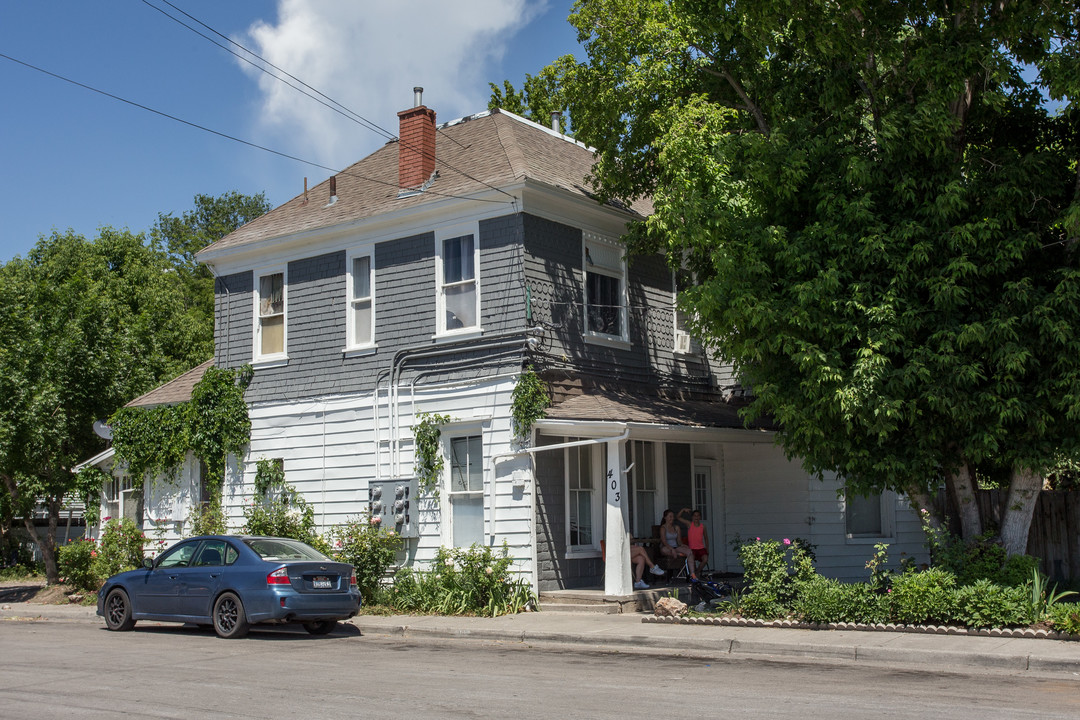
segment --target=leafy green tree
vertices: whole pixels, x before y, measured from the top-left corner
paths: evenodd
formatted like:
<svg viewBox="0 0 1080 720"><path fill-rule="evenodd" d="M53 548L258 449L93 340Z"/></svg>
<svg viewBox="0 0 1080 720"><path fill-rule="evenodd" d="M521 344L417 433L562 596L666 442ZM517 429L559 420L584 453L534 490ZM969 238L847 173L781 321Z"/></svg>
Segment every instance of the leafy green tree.
<svg viewBox="0 0 1080 720"><path fill-rule="evenodd" d="M980 534L983 524L974 501L976 467L1003 473L1009 493L1000 531L1009 554L1023 553L1042 475L1062 453L1075 457L1080 416L1080 270L1075 245L1080 232L1080 111L1075 105L1080 86L1079 15L1071 4L1016 0L964 2L768 0L579 0L571 17L589 57L564 73L563 87L578 137L598 149L595 179L604 198L653 197L656 213L633 228L630 239L638 248L663 249L674 266L686 257L701 281L679 298L707 344L734 363L756 398L746 415L771 414L780 424L779 441L813 473L837 472L853 491L900 489L925 508L929 492L943 477L959 503L965 538Z"/></svg>
<svg viewBox="0 0 1080 720"><path fill-rule="evenodd" d="M101 451L104 442L92 432L92 422L108 417L128 401L205 360L212 350L212 315L202 310L213 302L195 294L213 292L209 284L200 291L189 282L198 270L181 262L199 240L184 246L179 233L168 234L169 253L143 235L104 227L92 241L70 231L43 237L25 258L17 257L0 268L0 389L0 476L12 513L23 518L25 528L42 552L49 582L58 581L55 547L56 530L63 499L71 493L95 502L100 491L100 475L72 473L73 466ZM186 225L207 232L226 232L235 216L222 212L187 220ZM47 509L48 527L45 539L39 543L30 511L38 501ZM200 209L217 205L201 196L196 201Z"/></svg>
<svg viewBox="0 0 1080 720"><path fill-rule="evenodd" d="M492 109L500 108L532 120L549 128L552 111L562 113L566 108L566 99L562 90L563 79L567 71L575 65L572 56L565 56L546 66L536 75L526 74L521 91L517 90L509 80L504 80L502 89L494 83L489 83L492 94L487 108ZM564 113L560 120L560 130L567 133L568 119Z"/></svg>
<svg viewBox="0 0 1080 720"><path fill-rule="evenodd" d="M199 193L194 197L194 209L183 212L178 218L172 214L159 213L157 221L150 232L151 242L167 253L174 268L183 280L186 291L184 302L191 310L200 334L190 339L190 344L203 359L213 354L213 277L208 267L196 261L195 253L220 239L237 228L266 213L271 208L264 194L246 195L233 190L216 197Z"/></svg>

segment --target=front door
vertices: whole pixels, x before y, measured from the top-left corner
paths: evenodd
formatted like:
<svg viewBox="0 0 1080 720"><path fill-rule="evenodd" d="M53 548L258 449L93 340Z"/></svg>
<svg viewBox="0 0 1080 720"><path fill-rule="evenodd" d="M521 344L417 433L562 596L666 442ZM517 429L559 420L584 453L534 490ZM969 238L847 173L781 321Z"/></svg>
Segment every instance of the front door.
<svg viewBox="0 0 1080 720"><path fill-rule="evenodd" d="M709 559L708 557L709 568L715 572L726 572L726 548L723 521L722 492L717 488L716 467L714 463L698 461L694 465L692 489L693 495L693 509L701 512L703 525L705 525L708 536Z"/></svg>

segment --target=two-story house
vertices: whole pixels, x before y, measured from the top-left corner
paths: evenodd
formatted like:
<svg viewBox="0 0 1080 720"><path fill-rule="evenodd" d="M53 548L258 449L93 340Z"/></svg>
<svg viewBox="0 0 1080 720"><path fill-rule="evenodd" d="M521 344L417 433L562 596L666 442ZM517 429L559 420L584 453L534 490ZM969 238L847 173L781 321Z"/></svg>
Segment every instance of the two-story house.
<svg viewBox="0 0 1080 720"><path fill-rule="evenodd" d="M441 125L417 94L414 107L399 114L401 138L198 253L216 274L216 364L252 364L256 372L247 392L252 428L249 452L235 463L225 486L225 506L235 527L252 495L256 459L282 459L287 479L312 505L323 528L370 509L406 536L408 562L423 564L439 546L506 545L518 568L539 590L603 586L610 595L629 593L628 537L648 537L666 507L701 509L712 540L711 564L715 570L737 570L733 537L804 537L816 545L820 570L837 577L861 578L874 542L892 542L895 552L922 553L920 525L902 500L891 494L869 498L843 498L838 481L819 482L785 457L768 428L744 428L731 390L738 386L729 366L701 351L674 308L682 278L659 256L627 256L619 240L629 221L649 214L646 201L630 207L598 203L587 183L594 153L574 139L504 111L485 112ZM438 493L419 496L414 478L414 427L427 413L450 418L440 426L444 466ZM553 404L523 442L516 439L511 419L512 394L523 368L533 367L550 389Z"/></svg>

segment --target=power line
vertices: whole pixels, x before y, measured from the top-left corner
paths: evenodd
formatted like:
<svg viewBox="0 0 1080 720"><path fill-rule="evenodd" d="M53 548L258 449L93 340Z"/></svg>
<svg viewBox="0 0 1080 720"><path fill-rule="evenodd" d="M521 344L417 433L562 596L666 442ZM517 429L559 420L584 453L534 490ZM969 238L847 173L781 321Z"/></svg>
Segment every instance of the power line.
<svg viewBox="0 0 1080 720"><path fill-rule="evenodd" d="M201 125L91 86L5 54L0 52L0 57L25 67L90 91L202 131L257 149L288 159L328 171L337 175L345 175L375 183L397 188L396 183L365 176L346 170L340 170L260 145ZM450 198L504 204L511 204L507 201L491 200L437 192L429 189L424 194L433 195ZM515 197L504 192L515 201Z"/></svg>
<svg viewBox="0 0 1080 720"><path fill-rule="evenodd" d="M362 116L246 47L230 38L178 7L168 0L159 0L256 59L300 84L336 106L336 108L300 89L255 63L226 47L146 0L140 0L145 4L212 43L250 64L254 67L310 98L389 140L397 139L399 144L422 155L471 180L512 198L512 194L471 175L457 168L434 154L406 143L389 131ZM461 146L457 141L444 134L444 136Z"/></svg>
<svg viewBox="0 0 1080 720"><path fill-rule="evenodd" d="M392 133L360 115L301 80L201 21L167 0L160 0L224 40L311 91L314 95L288 82L283 78L270 72L265 68L227 46L215 40L146 0L140 0L146 5L156 10L163 15L264 73L283 83L332 110L389 140L396 139Z"/></svg>

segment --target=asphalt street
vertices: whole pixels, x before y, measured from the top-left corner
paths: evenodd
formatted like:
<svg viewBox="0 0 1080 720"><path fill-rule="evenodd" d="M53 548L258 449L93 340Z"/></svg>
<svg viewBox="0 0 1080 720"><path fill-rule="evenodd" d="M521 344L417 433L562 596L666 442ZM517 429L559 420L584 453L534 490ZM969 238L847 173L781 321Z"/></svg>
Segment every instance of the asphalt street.
<svg viewBox="0 0 1080 720"><path fill-rule="evenodd" d="M628 653L581 646L464 638L406 637L362 630L347 623L322 639L295 629L255 629L247 639L226 641L198 628L143 623L130 633L112 633L92 622L7 619L0 623L0 707L4 718L94 718L127 714L155 718L398 717L415 718L689 717L862 718L882 716L901 718L1075 718L1080 716L1080 677L1041 677L1027 672L954 672L940 668L919 669L751 657Z"/></svg>

